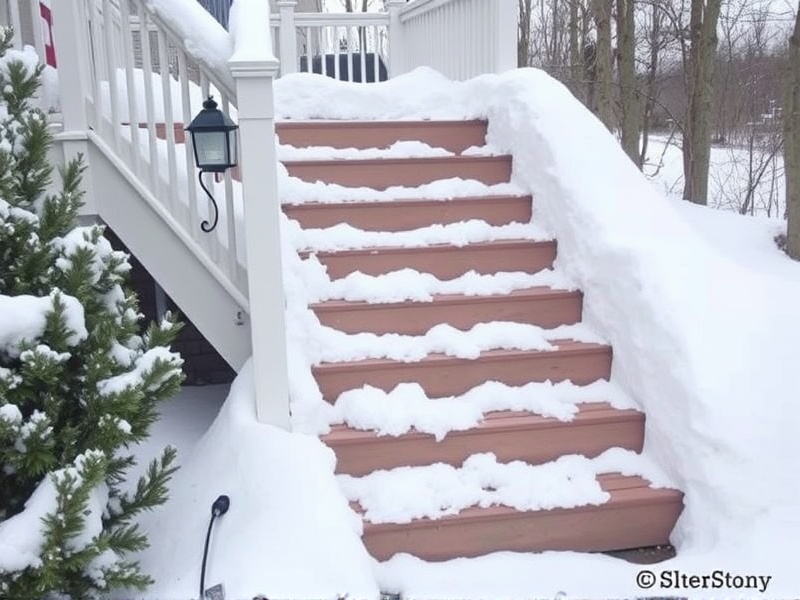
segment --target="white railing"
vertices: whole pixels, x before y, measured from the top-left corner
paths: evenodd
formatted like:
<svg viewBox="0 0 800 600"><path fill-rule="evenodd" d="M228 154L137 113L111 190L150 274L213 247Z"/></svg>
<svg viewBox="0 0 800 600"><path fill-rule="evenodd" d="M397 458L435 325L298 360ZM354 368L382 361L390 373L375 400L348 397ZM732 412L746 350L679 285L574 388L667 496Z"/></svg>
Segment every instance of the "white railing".
<svg viewBox="0 0 800 600"><path fill-rule="evenodd" d="M74 102L75 95L82 95L70 119L65 112L65 130L84 127L121 162L147 191L146 198L180 237L200 255L223 286L247 307L247 286L242 225L237 226L236 215L241 213L241 187L229 172L217 182L212 174L204 176L219 205L219 224L214 234L206 234L200 228L201 221L214 221L214 209L197 181L191 145L186 143L184 128L200 110L203 99L212 94L222 110L235 115L235 85L231 75L191 56L183 46L182 38L141 0L76 0L67 6L56 6L58 16L73 24L78 42L74 50L76 62L65 60L59 65L59 74L66 82L61 88L62 102Z"/></svg>
<svg viewBox="0 0 800 600"><path fill-rule="evenodd" d="M389 13L294 13L296 0L278 0L280 14L272 16L271 22L275 39L279 42L275 50L281 62L281 75L296 72L313 72L333 77L340 80L369 82L385 80L388 76Z"/></svg>
<svg viewBox="0 0 800 600"><path fill-rule="evenodd" d="M279 15L271 15L266 0L235 0L228 34L197 4L185 1L178 12L168 0L60 0L54 4L65 156L78 154L85 139L95 144L139 190L143 198L240 306L249 311L259 420L289 428L281 263L280 214L274 120L273 82L280 66L285 74L303 68L341 79L382 80L381 66L387 64L391 77L426 64L457 80L515 66L516 0L496 0L386 0L387 13L365 14L294 13L295 0L278 0ZM241 173L228 174L220 181L206 180L220 206L220 223L212 235L201 232L200 223L213 218L212 209L196 179L192 153L183 132L209 93L240 124ZM22 12L12 12L11 5L34 7L34 0L0 0L6 3L5 17L20 20ZM183 23L188 14L195 25Z"/></svg>
<svg viewBox="0 0 800 600"><path fill-rule="evenodd" d="M419 66L429 66L454 79L462 80L486 73L496 73L508 70L516 67L517 4L515 0L417 0L398 9L400 56L391 58L397 72L407 72Z"/></svg>
<svg viewBox="0 0 800 600"><path fill-rule="evenodd" d="M272 16L273 39L278 42L274 49L280 58L282 75L297 72L314 72L348 81L376 81L401 74L420 66L429 66L454 79L466 79L480 74L504 71L516 67L516 40L517 6L515 0L417 0L410 4L402 0L386 0L387 13L295 13L296 0L278 0L280 14Z"/></svg>

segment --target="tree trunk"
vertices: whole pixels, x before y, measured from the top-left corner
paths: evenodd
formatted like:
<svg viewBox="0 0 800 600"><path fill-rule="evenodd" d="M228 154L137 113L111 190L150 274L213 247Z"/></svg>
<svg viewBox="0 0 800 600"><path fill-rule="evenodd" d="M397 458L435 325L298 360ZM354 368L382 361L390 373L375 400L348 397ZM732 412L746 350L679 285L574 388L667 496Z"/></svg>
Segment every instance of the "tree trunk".
<svg viewBox="0 0 800 600"><path fill-rule="evenodd" d="M800 260L800 4L799 2L793 34L790 39L785 82L786 87L783 111L784 139L784 161L785 173L787 225L787 252L793 259Z"/></svg>
<svg viewBox="0 0 800 600"><path fill-rule="evenodd" d="M530 65L530 56L531 50L530 46L531 38L531 22L532 0L519 0L518 51L518 67L525 67Z"/></svg>
<svg viewBox="0 0 800 600"><path fill-rule="evenodd" d="M619 94L621 109L621 139L622 149L641 170L639 139L641 124L641 113L635 65L635 39L634 0L617 0L616 7L618 51L617 55L619 90Z"/></svg>
<svg viewBox="0 0 800 600"><path fill-rule="evenodd" d="M692 0L690 25L691 39L687 77L687 112L683 129L684 199L703 205L707 205L711 133L710 128L711 104L713 93L714 62L717 43L716 29L720 11L721 0Z"/></svg>
<svg viewBox="0 0 800 600"><path fill-rule="evenodd" d="M574 95L582 102L586 103L586 91L584 81L585 66L582 58L579 22L580 17L578 4L580 0L569 0L569 19L568 23L570 74L571 83L570 87Z"/></svg>
<svg viewBox="0 0 800 600"><path fill-rule="evenodd" d="M639 165L643 165L647 157L647 153L649 138L650 124L656 101L656 78L658 71L662 14L658 3L654 2L651 7L652 13L652 19L650 31L650 53L645 86L645 100L642 117L642 134L641 149Z"/></svg>
<svg viewBox="0 0 800 600"><path fill-rule="evenodd" d="M597 34L597 40L595 50L595 91L597 110L597 115L604 124L611 130L614 126L614 120L612 90L613 65L612 60L611 33L611 0L593 0L593 13Z"/></svg>

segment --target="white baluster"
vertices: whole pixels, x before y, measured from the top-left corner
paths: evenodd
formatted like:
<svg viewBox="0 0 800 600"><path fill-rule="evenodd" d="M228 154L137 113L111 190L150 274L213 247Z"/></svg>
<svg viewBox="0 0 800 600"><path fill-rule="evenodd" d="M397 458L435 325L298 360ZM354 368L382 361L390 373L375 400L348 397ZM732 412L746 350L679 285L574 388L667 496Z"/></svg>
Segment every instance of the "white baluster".
<svg viewBox="0 0 800 600"><path fill-rule="evenodd" d="M279 29L281 65L281 74L284 75L294 73L298 71L297 57L297 40L294 13L297 0L278 0L277 4L280 12L280 29Z"/></svg>
<svg viewBox="0 0 800 600"><path fill-rule="evenodd" d="M104 47L104 53L106 57L106 72L110 93L110 109L111 137L106 141L112 141L114 149L119 153L120 147L120 132L121 122L119 113L121 98L119 92L118 77L117 54L115 50L116 40L113 31L113 8L109 0L103 0L102 7L103 15Z"/></svg>
<svg viewBox="0 0 800 600"><path fill-rule="evenodd" d="M404 46L403 31L403 25L401 21L401 9L406 6L404 0L386 0L386 9L389 14L389 39L388 64L390 77L395 77L403 73L407 70L404 61L404 55L407 50ZM410 48L414 44L409 44Z"/></svg>

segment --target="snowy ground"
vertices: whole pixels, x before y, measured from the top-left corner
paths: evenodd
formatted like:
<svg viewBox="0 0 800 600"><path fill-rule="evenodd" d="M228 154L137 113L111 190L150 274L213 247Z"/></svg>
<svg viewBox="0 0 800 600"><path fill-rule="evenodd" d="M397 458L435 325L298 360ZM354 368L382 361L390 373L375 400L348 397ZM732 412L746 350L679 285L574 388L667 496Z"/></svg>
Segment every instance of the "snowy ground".
<svg viewBox="0 0 800 600"><path fill-rule="evenodd" d="M200 547L210 504L218 493L231 493L232 507L217 529L207 583L223 581L230 597L335 598L346 592L353 598L374 598L378 589L403 593L406 598L516 598L570 596L586 598L637 597L644 593L705 597L790 597L800 590L793 557L800 524L795 510L800 482L790 463L799 454L796 400L800 391L794 356L800 340L800 267L778 251L772 240L782 227L780 221L697 207L666 197L627 162L614 139L560 86L540 72L526 71L454 85L425 70L381 85L358 88L304 75L280 79L276 92L281 116L444 117L490 117L489 143L515 156L513 184L535 195L537 225L559 240L558 272L586 292L586 324L615 347L612 381L638 402L648 415L645 451L686 494L686 507L673 535L678 557L652 568L657 580L653 589L637 585L638 566L604 556L568 553L504 554L429 564L403 554L379 565L367 556L359 542L360 522L354 519L332 473L333 454L313 436L289 435L254 421L251 365L245 370L217 419L192 452L186 452L170 503L144 523L156 547L141 558L158 582L148 597L184 597L196 589ZM293 398L296 424L320 423L311 418L323 408L304 361L320 347L301 348L293 366ZM183 426L200 433L210 414L178 415ZM291 263L287 280L290 294L299 293ZM681 575L700 577L676 582ZM292 191L284 177L282 191Z"/></svg>

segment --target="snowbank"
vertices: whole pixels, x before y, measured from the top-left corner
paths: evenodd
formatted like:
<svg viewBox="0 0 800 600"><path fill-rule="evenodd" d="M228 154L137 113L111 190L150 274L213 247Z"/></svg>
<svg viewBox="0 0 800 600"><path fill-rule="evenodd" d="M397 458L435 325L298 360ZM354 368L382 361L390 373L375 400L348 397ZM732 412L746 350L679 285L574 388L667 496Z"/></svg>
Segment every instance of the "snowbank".
<svg viewBox="0 0 800 600"><path fill-rule="evenodd" d="M204 540L212 503L220 493L231 496L230 510L215 523L206 576L207 587L222 581L228 598L251 598L260 593L272 598L336 598L347 593L360 598L375 598L377 594L370 558L360 542L361 523L349 509L333 476L334 454L314 437L288 433L256 422L252 364L248 363L239 375L213 425L182 464L171 486L171 497L166 506L145 517L143 525L154 547L140 557L142 566L157 581L147 593L148 598L196 598Z"/></svg>
<svg viewBox="0 0 800 600"><path fill-rule="evenodd" d="M388 82L363 86L305 74L284 77L276 83L277 110L281 118L490 118L488 144L514 156L514 186L535 197L535 220L560 242L557 269L585 292L585 322L615 347L612 381L647 412L646 453L686 494L686 507L673 536L680 557L657 566L656 573L672 568L702 575L718 568L736 573L772 575L768 597L793 595L800 586L791 558L800 527L794 504L800 492L800 473L790 465L800 453L796 349L800 343L800 267L763 242L766 228L759 226L758 251L731 253L744 222L668 201L630 164L611 135L562 86L541 72L526 69L454 84L425 68ZM232 510L219 523L208 584L223 576L231 598L262 592L285 597L327 597L346 590L353 597L373 597L376 589L369 561L358 541L358 529L332 476L332 457L316 440L255 424L248 368L216 422L176 480L170 506L148 525L152 539L178 543L167 557L163 549L144 556L159 583L150 593L153 598L191 594L196 587L201 541L211 501L222 491L232 494ZM377 567L379 587L415 598L553 597L560 590L577 597L631 597L642 593L635 583L636 566L604 557L561 553L526 555L502 553L487 557L433 564L400 555ZM291 364L294 420L307 417L315 401L324 410L315 384L302 361ZM296 301L296 262L286 259L288 305ZM289 346L308 344L303 331L297 331ZM380 282L366 294L380 296Z"/></svg>

